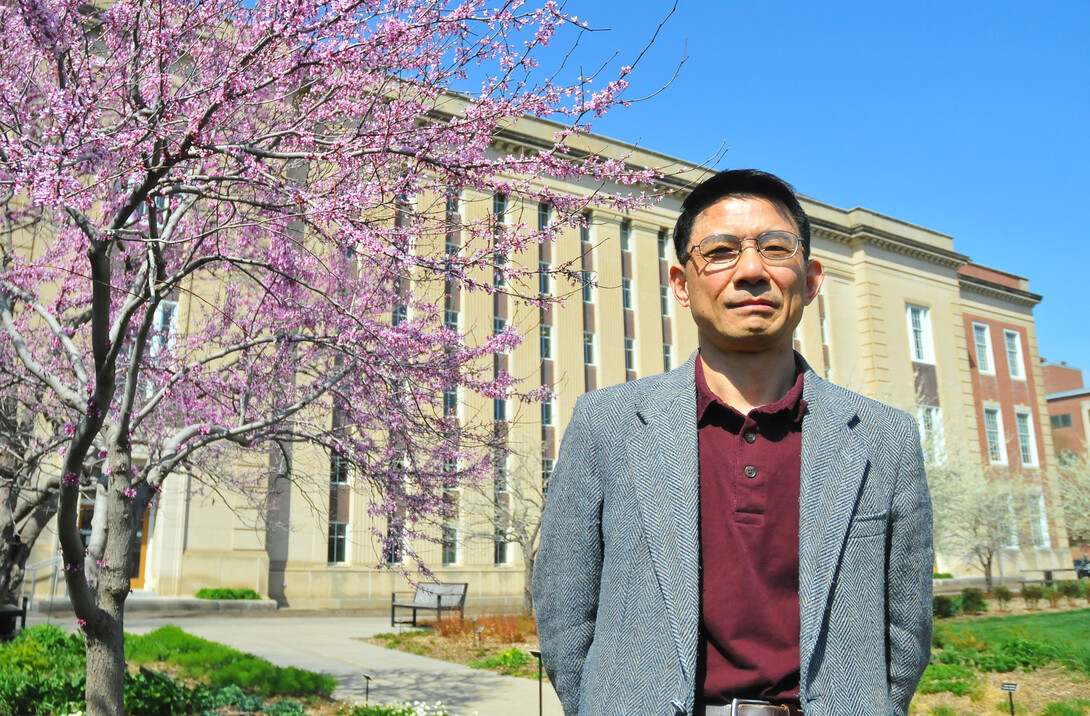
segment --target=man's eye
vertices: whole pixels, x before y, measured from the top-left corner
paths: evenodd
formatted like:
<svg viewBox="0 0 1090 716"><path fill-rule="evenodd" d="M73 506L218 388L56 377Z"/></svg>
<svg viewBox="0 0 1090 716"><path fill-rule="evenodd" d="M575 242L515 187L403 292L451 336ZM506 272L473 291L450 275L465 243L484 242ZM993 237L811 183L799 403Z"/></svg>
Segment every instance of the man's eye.
<svg viewBox="0 0 1090 716"><path fill-rule="evenodd" d="M778 257L786 257L792 255L793 248L786 245L783 242L778 241L774 242L768 242L761 245L761 252L766 256L775 258Z"/></svg>
<svg viewBox="0 0 1090 716"><path fill-rule="evenodd" d="M738 248L727 245L719 245L710 247L703 252L706 259L710 261L726 261L731 260L738 255Z"/></svg>

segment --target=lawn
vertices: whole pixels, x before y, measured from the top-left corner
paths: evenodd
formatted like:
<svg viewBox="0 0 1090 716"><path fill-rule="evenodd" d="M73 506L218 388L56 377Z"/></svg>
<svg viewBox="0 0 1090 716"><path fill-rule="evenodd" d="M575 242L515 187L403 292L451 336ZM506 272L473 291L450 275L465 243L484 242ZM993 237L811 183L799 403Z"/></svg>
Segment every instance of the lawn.
<svg viewBox="0 0 1090 716"><path fill-rule="evenodd" d="M1000 688L1003 683L1018 683L1015 699L1016 713L1031 716L1085 716L1090 713L1090 608L1069 611L1033 613L1004 616L970 617L936 621L931 661L913 703L912 713L936 716L966 716L982 714L1009 713L1009 698Z"/></svg>
<svg viewBox="0 0 1090 716"><path fill-rule="evenodd" d="M308 713L329 712L337 705L329 698L337 684L332 678L309 671L278 667L265 660L185 633L177 627L169 625L143 636L126 635L126 658L130 667L125 684L126 712L138 716L173 716L251 713L272 716L303 716ZM39 625L23 630L11 643L0 645L0 716L68 714L83 711L85 665L82 638L51 625ZM350 707L340 710L347 716L353 716Z"/></svg>

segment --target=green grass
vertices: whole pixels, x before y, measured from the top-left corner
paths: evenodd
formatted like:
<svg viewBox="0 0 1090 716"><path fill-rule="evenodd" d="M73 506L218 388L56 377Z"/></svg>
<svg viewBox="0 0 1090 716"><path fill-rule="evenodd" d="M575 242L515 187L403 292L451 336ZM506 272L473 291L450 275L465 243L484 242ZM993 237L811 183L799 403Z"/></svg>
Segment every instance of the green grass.
<svg viewBox="0 0 1090 716"><path fill-rule="evenodd" d="M502 674L514 676L525 676L536 675L536 661L529 653L513 647L501 653L490 657L469 662L470 668L498 670Z"/></svg>
<svg viewBox="0 0 1090 716"><path fill-rule="evenodd" d="M167 625L144 636L126 636L126 659L137 665L161 661L177 666L184 677L206 678L212 686L238 685L264 696L275 695L303 696L316 694L329 695L336 686L336 681L330 677L292 667L284 668L275 666L264 660L220 644L189 635L174 625Z"/></svg>
<svg viewBox="0 0 1090 716"><path fill-rule="evenodd" d="M254 590L247 588L238 589L230 588L202 588L196 593L195 598L213 600L260 600L261 596Z"/></svg>
<svg viewBox="0 0 1090 716"><path fill-rule="evenodd" d="M976 648L1005 657L993 664L976 664L984 669L1001 671L1013 661L1024 668L1034 668L1047 661L1056 661L1074 670L1090 675L1090 608L1063 612L989 617L943 623L941 630L937 630L937 644L947 648Z"/></svg>
<svg viewBox="0 0 1090 716"><path fill-rule="evenodd" d="M1055 702L1049 703L1041 713L1041 716L1085 716L1090 705L1090 700L1079 699L1073 702Z"/></svg>

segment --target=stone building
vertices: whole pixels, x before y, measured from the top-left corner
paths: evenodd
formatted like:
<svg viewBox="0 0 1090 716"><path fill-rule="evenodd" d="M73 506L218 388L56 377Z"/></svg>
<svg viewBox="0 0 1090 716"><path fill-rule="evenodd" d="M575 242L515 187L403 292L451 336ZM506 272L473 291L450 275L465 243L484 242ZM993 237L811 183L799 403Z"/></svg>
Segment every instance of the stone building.
<svg viewBox="0 0 1090 716"><path fill-rule="evenodd" d="M1017 475L1032 508L1012 530L1022 536L1006 558L1011 568L1066 565L1067 541L1046 474L1053 450L1032 310L1041 297L1032 294L1025 279L978 265L956 250L952 237L862 208L846 210L806 198L802 200L813 226L812 256L825 264L826 283L796 333L796 346L820 376L917 414L926 442L940 452L959 445L993 469ZM564 296L564 302L545 312L480 292L447 298L447 321L474 336L511 323L527 336L521 346L495 360L525 382L554 385L556 400L540 406L488 400L472 395L449 395L449 409L461 415L491 418L504 432L510 455L491 487L498 493L478 501L478 507L541 495L576 398L584 391L669 370L683 363L696 347L696 329L676 304L666 282L674 256L670 234L687 184L703 174L701 169L673 173L658 186L665 195L656 205L631 215L591 213L586 230L566 230L555 242L535 249L540 264L571 264L588 279L584 285L542 284L541 291ZM288 606L306 608L356 608L388 605L391 591L406 588L402 574L379 566L400 556L383 554L377 534L386 530L368 517L368 494L351 488L350 470L319 453L302 450L295 456L295 479L276 504L274 519L264 522L247 496L207 494L182 476L169 480L142 534L135 587L162 595L190 595L205 586L250 587ZM471 495L460 495L460 519L442 526L442 541L420 547L421 556L441 581L468 582L471 604L514 607L522 602L525 563L518 544L483 518ZM506 198L464 192L451 207L468 220L499 212L510 222L549 222L549 206L520 206ZM631 163L657 167L681 166L678 160L599 137L590 137L588 150L631 154ZM548 122L527 120L505 134L503 151L531 145L557 128ZM942 569L966 572L971 568L953 555L939 558ZM37 557L56 552L52 536L42 538ZM555 185L559 191L594 191L594 187ZM47 576L39 573L38 595L48 588Z"/></svg>

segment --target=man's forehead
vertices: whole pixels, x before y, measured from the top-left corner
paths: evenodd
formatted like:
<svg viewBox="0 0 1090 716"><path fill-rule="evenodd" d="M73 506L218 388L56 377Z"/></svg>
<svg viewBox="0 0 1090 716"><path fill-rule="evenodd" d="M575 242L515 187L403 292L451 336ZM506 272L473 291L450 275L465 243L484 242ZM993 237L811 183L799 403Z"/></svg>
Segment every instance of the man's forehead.
<svg viewBox="0 0 1090 716"><path fill-rule="evenodd" d="M706 222L714 222L724 219L725 210L747 203L767 206L773 209L782 221L795 232L798 233L798 227L790 211L780 202L763 196L750 194L733 194L720 198L702 210L696 217L693 224L695 228ZM690 241L699 241L704 237L693 235ZM781 227L768 227L772 228L783 228Z"/></svg>

